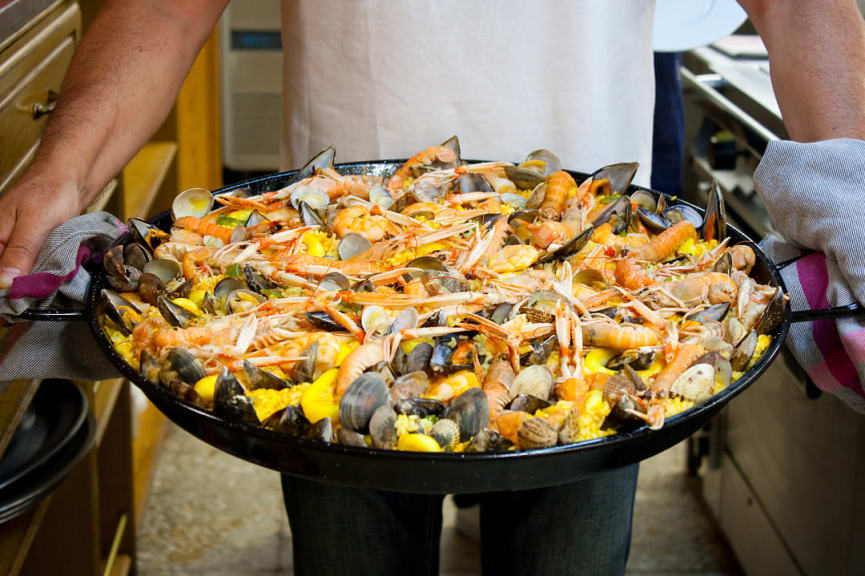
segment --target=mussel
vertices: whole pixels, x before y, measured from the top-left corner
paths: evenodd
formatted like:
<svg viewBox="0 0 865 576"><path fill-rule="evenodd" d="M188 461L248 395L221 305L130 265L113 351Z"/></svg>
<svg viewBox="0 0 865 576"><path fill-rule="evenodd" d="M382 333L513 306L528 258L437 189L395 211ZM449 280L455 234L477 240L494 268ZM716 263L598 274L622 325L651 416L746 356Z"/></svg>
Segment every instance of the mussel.
<svg viewBox="0 0 865 576"><path fill-rule="evenodd" d="M115 292L104 289L100 293L100 306L104 313L117 327L124 335L130 335L136 324L142 319L141 312L130 302Z"/></svg>
<svg viewBox="0 0 865 576"><path fill-rule="evenodd" d="M545 364L558 343L556 335L552 335L544 339L531 342L531 352L521 356L521 363L525 366Z"/></svg>
<svg viewBox="0 0 865 576"><path fill-rule="evenodd" d="M182 348L171 348L166 355L166 363L169 370L176 372L182 381L190 384L194 384L207 375L200 361L188 351Z"/></svg>
<svg viewBox="0 0 865 576"><path fill-rule="evenodd" d="M139 373L149 381L155 384L159 382L159 377L160 367L157 360L149 350L145 349L141 352L139 359Z"/></svg>
<svg viewBox="0 0 865 576"><path fill-rule="evenodd" d="M299 211L304 225L309 226L316 226L326 230L328 227L324 219L320 216L318 212L304 201L299 201Z"/></svg>
<svg viewBox="0 0 865 576"><path fill-rule="evenodd" d="M609 195L626 193L639 167L639 163L635 162L629 163L619 163L606 166L599 169L591 176L593 191L598 195L604 194Z"/></svg>
<svg viewBox="0 0 865 576"><path fill-rule="evenodd" d="M654 361L657 352L650 348L638 348L625 351L609 360L606 367L611 370L621 371L628 364L633 370L645 370L649 368Z"/></svg>
<svg viewBox="0 0 865 576"><path fill-rule="evenodd" d="M319 346L318 342L314 342L301 352L303 359L297 362L293 368L291 374L295 382L312 382L316 375L315 372L316 363L318 359L318 352Z"/></svg>
<svg viewBox="0 0 865 576"><path fill-rule="evenodd" d="M395 356L393 367L398 375L407 375L418 372L424 372L429 369L434 350L433 346L426 342L422 342L415 345L407 354L400 348Z"/></svg>
<svg viewBox="0 0 865 576"><path fill-rule="evenodd" d="M758 339L758 333L754 330L750 330L740 343L735 346L732 356L730 360L733 370L742 372L745 369L753 356L755 352Z"/></svg>
<svg viewBox="0 0 865 576"><path fill-rule="evenodd" d="M534 414L538 410L546 408L552 405L550 402L528 394L519 394L504 407L510 410L526 412L530 414Z"/></svg>
<svg viewBox="0 0 865 576"><path fill-rule="evenodd" d="M467 173L461 175L458 180L457 187L459 193L482 192L492 192L493 188L482 174L474 173Z"/></svg>
<svg viewBox="0 0 865 576"><path fill-rule="evenodd" d="M730 306L730 302L723 302L709 307L695 314L692 319L700 323L711 322L720 322L728 312Z"/></svg>
<svg viewBox="0 0 865 576"><path fill-rule="evenodd" d="M335 159L335 150L333 146L329 146L315 155L301 168L293 175L289 183L298 182L313 175L318 171L332 167Z"/></svg>
<svg viewBox="0 0 865 576"><path fill-rule="evenodd" d="M561 169L561 161L556 155L548 150L540 149L532 152L527 156L525 161L516 166L506 166L505 171L507 176L515 185L521 189L528 190L534 188L543 181L545 177L552 173Z"/></svg>
<svg viewBox="0 0 865 576"><path fill-rule="evenodd" d="M276 285L272 281L259 272L249 264L245 264L243 268L244 278L248 288L260 294L265 290L275 289ZM243 286L238 286L235 288L240 288Z"/></svg>
<svg viewBox="0 0 865 576"><path fill-rule="evenodd" d="M710 189L704 218L703 239L708 242L714 239L720 242L726 237L727 220L722 191L717 181L713 181Z"/></svg>
<svg viewBox="0 0 865 576"><path fill-rule="evenodd" d="M777 287L756 325L756 330L758 334L768 334L775 330L783 319L785 310L785 300L783 290L779 287Z"/></svg>
<svg viewBox="0 0 865 576"><path fill-rule="evenodd" d="M137 241L142 243L145 247L149 249L151 253L161 244L169 240L171 235L143 220L135 218L130 218L127 223L129 228L132 232Z"/></svg>
<svg viewBox="0 0 865 576"><path fill-rule="evenodd" d="M284 409L277 412L270 416L265 423L265 426L279 432L299 436L305 435L310 428L311 424L303 413L301 406L295 406L289 405Z"/></svg>
<svg viewBox="0 0 865 576"><path fill-rule="evenodd" d="M433 416L438 416L445 410L445 404L438 400L427 398L408 398L397 401L394 407L397 414L410 415L415 415L420 417Z"/></svg>
<svg viewBox="0 0 865 576"><path fill-rule="evenodd" d="M673 225L664 215L648 210L642 206L638 206L636 210L640 220L647 228L653 232L658 233L663 231Z"/></svg>
<svg viewBox="0 0 865 576"><path fill-rule="evenodd" d="M359 432L366 432L371 418L376 409L383 405L387 404L389 396L388 389L381 375L373 372L366 372L353 381L341 398L339 406L339 422L346 428Z"/></svg>
<svg viewBox="0 0 865 576"><path fill-rule="evenodd" d="M610 223L611 231L614 234L619 234L627 230L630 225L632 214L630 199L627 196L623 195L609 205L592 223L592 227L597 228L606 223Z"/></svg>
<svg viewBox="0 0 865 576"><path fill-rule="evenodd" d="M258 367L247 360L244 360L243 364L250 390L263 389L269 389L280 390L292 386L291 382L282 379L273 374Z"/></svg>
<svg viewBox="0 0 865 576"><path fill-rule="evenodd" d="M594 226L589 226L588 228L564 244L559 248L540 257L537 261L539 263L545 263L565 259L579 252L588 242L591 238L594 231Z"/></svg>
<svg viewBox="0 0 865 576"><path fill-rule="evenodd" d="M251 399L246 396L242 385L227 367L223 367L216 381L214 392L214 413L229 421L248 424L255 424L259 422Z"/></svg>
<svg viewBox="0 0 865 576"><path fill-rule="evenodd" d="M340 272L335 271L327 274L323 277L318 286L319 290L324 291L332 291L349 290L351 285L349 279Z"/></svg>
<svg viewBox="0 0 865 576"><path fill-rule="evenodd" d="M308 431L306 435L308 438L329 443L333 442L334 435L333 432L333 426L330 417L324 417L313 424Z"/></svg>

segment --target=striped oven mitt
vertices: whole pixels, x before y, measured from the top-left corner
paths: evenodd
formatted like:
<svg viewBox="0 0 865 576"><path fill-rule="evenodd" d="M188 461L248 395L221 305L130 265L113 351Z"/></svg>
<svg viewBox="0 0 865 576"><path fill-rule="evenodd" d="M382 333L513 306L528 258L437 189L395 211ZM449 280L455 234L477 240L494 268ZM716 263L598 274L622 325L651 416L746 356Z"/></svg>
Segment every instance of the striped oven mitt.
<svg viewBox="0 0 865 576"><path fill-rule="evenodd" d="M787 241L771 235L762 241L761 246L768 256L782 268L781 272L789 291L793 310L823 309L865 301L865 141L845 139L803 144L785 141L771 142L754 175L755 187L767 208L770 219ZM852 317L792 324L787 343L797 360L820 389L838 397L858 413L865 413L865 314Z"/></svg>
<svg viewBox="0 0 865 576"><path fill-rule="evenodd" d="M52 321L22 322L18 315L31 308L83 308L91 276L82 265L90 261L98 261L111 244L127 230L122 222L106 212L98 212L73 218L51 232L39 252L32 273L15 279L10 290L0 290L0 382L26 378L67 378L87 380L96 380L119 376L99 349L86 323L81 321L56 322Z"/></svg>

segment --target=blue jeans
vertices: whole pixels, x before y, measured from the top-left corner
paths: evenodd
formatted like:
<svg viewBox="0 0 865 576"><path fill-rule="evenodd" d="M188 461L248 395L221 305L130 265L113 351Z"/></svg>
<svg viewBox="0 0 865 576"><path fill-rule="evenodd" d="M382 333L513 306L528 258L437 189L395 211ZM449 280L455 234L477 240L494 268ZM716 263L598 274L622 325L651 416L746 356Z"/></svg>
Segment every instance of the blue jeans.
<svg viewBox="0 0 865 576"><path fill-rule="evenodd" d="M596 576L624 574L630 544L632 515L638 467L634 465L563 486L516 492L487 493L479 496L483 573L499 576L542 574L546 576L583 574ZM368 490L330 485L283 475L282 485L293 539L294 571L297 576L364 575L406 574L417 575L438 575L439 545L442 522L442 496L418 495Z"/></svg>

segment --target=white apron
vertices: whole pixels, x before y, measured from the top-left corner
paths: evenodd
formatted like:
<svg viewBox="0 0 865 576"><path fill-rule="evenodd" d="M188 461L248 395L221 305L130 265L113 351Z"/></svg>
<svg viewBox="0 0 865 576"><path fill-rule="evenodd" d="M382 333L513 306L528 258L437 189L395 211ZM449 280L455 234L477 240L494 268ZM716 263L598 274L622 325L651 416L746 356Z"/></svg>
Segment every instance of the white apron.
<svg viewBox="0 0 865 576"><path fill-rule="evenodd" d="M637 181L648 185L651 159L654 82L651 34L655 0L386 0L283 0L284 95L283 168L298 167L312 154L333 143L339 161L408 157L457 133L465 158L520 161L530 151L542 147L557 152L566 168L589 172L608 163L638 160L642 166Z"/></svg>

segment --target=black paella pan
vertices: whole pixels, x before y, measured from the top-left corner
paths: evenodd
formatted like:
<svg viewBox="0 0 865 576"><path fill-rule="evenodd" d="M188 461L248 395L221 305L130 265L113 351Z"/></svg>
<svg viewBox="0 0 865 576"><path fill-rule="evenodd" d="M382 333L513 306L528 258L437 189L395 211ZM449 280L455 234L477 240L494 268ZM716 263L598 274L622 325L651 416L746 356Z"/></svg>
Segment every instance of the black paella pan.
<svg viewBox="0 0 865 576"><path fill-rule="evenodd" d="M282 434L260 427L226 421L195 405L180 399L168 390L145 379L118 355L98 322L97 307L100 291L107 286L105 269L95 273L82 311L31 311L25 317L35 320L86 320L103 352L124 376L141 389L166 416L190 433L215 447L241 458L279 472L333 483L374 489L436 494L532 489L571 482L587 476L647 459L683 440L701 428L731 400L754 382L777 357L792 322L853 313L851 308L793 314L786 303L782 321L771 334L773 341L760 360L737 381L702 404L666 420L662 429L654 431L645 426L626 432L577 444L522 451L475 453L423 453L355 447ZM751 274L758 282L786 289L778 269L752 241L736 228L728 226L727 231L732 243L749 243L754 249L757 261ZM216 190L214 195L246 187L254 194L281 189L292 182L295 170L252 180ZM391 174L404 160L386 160L335 165L342 174ZM167 231L172 223L169 213L165 211L150 222ZM668 204L686 204L702 212L699 208L682 201L668 198ZM125 244L133 240L130 233L118 241ZM570 172L580 182L587 174ZM643 188L631 186L629 193Z"/></svg>

